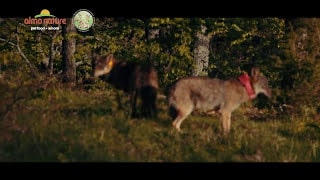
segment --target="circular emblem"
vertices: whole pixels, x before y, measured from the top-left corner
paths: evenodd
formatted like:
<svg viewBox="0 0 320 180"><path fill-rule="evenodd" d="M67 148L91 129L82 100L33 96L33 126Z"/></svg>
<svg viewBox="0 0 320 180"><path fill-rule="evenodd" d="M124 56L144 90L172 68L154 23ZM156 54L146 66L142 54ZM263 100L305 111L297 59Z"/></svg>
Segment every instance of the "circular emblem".
<svg viewBox="0 0 320 180"><path fill-rule="evenodd" d="M83 32L89 31L89 30L94 24L94 17L92 13L88 10L84 9L80 9L74 13L73 18L72 18L74 26L80 31Z"/></svg>

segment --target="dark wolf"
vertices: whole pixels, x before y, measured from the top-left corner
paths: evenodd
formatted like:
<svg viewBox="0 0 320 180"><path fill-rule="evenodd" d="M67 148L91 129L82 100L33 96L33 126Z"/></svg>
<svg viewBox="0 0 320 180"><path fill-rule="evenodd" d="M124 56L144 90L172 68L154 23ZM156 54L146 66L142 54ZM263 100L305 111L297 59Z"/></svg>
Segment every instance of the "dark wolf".
<svg viewBox="0 0 320 180"><path fill-rule="evenodd" d="M131 62L117 59L111 54L107 56L95 56L94 59L93 69L93 73L95 77L101 77L105 81L113 85L116 89L123 90L124 92L129 94L131 103L131 118L138 118L137 109L137 101L140 96L141 102L141 115L144 117L157 117L157 110L156 103L158 84L158 77L156 69L152 65L148 64L142 64L135 62Z"/></svg>
<svg viewBox="0 0 320 180"><path fill-rule="evenodd" d="M237 79L221 80L221 79L205 77L188 77L178 80L169 90L169 108L171 117L174 118L173 125L179 132L181 124L193 111L198 111L210 114L219 113L222 123L224 134L229 134L231 123L231 113L243 103L257 97L257 95L261 93L270 98L271 96L271 90L268 85L268 79L260 72L259 68L255 67L251 69L251 76L245 73Z"/></svg>

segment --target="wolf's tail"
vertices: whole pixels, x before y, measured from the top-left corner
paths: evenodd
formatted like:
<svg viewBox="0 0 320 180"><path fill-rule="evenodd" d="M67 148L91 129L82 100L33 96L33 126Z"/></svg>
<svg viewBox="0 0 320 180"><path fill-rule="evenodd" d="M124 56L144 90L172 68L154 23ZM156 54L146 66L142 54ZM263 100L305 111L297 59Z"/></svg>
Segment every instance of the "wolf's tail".
<svg viewBox="0 0 320 180"><path fill-rule="evenodd" d="M142 108L143 114L148 117L157 117L157 108L156 104L157 94L157 88L152 86L146 86L141 88L141 92Z"/></svg>

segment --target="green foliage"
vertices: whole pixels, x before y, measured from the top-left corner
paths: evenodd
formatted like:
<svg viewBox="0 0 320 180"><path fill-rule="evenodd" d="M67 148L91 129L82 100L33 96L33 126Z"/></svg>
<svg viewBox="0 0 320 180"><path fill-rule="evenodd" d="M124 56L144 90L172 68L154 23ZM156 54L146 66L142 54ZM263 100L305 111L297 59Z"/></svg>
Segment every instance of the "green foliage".
<svg viewBox="0 0 320 180"><path fill-rule="evenodd" d="M278 56L279 50L279 46L284 34L284 20L276 18L252 18L248 19L244 18L231 18L223 20L226 25L224 33L219 33L213 36L211 43L211 53L210 60L212 64L209 70L209 76L226 78L227 77L238 75L243 71L248 71L253 66L260 66L266 73L270 69L271 73L273 57Z"/></svg>
<svg viewBox="0 0 320 180"><path fill-rule="evenodd" d="M92 32L86 33L78 33L71 35L78 42L74 56L77 66L77 82L80 83L91 76L91 71L92 50L102 55L112 53L119 57L129 61L150 62L158 69L160 77L160 87L165 88L179 78L191 75L195 66L193 57L193 53L196 39L195 35L204 25L207 29L205 33L211 37L210 48L210 62L207 70L210 77L227 78L237 76L244 71L248 71L253 66L259 66L270 80L270 84L275 92L274 102L278 105L308 103L318 106L319 96L316 95L320 86L317 80L320 76L318 58L319 60L319 42L318 38L319 20L315 18L283 19L278 18L164 18L97 18ZM8 18L1 22L1 35L2 41L0 41L1 52L0 56L1 70L13 70L19 66L25 66L25 70L29 71L24 60L15 45L19 44L19 46L30 62L42 72L48 70L48 61L52 47L54 51L53 57L54 61L54 74L61 73L62 36L60 32L48 31L30 31L30 25L22 25L23 18ZM317 97L308 99L303 95L306 86L310 97ZM265 106L266 102L259 102L260 106Z"/></svg>
<svg viewBox="0 0 320 180"><path fill-rule="evenodd" d="M171 120L167 115L167 105L159 100L160 115L158 119L128 119L128 109L117 109L115 101L115 91L110 89L100 90L94 88L90 91L76 90L60 87L60 82L51 82L52 86L44 89L34 81L28 79L28 83L20 85L16 84L9 84L1 86L1 93L6 88L12 92L19 87L25 87L17 92L23 99L15 102L7 116L1 121L0 156L1 161L16 162L311 162L320 160L319 152L320 124L306 112L304 116L296 117L286 115L287 121L272 117L261 120L254 116L247 116L245 112L250 110L241 108L233 114L231 132L228 137L223 137L221 123L217 116L208 116L200 114L194 114L187 118L184 124L185 133L178 133L171 125ZM8 94L3 94L0 102L8 102L12 97ZM8 107L8 103L2 106Z"/></svg>
<svg viewBox="0 0 320 180"><path fill-rule="evenodd" d="M61 82L60 74L62 70L62 36L60 32L38 31L30 31L30 25L23 25L23 18L6 18L0 25L0 114L1 132L0 159L4 161L57 161L62 162L85 161L141 161L145 162L156 161L186 162L205 161L215 162L236 161L275 161L279 162L298 161L319 161L319 123L320 95L319 33L320 21L316 18L300 18L294 19L268 18L124 18L97 18L92 32L72 34L71 38L75 38L77 43L74 56L77 66L77 85L74 89L66 88ZM221 125L217 118L196 115L188 117L185 124L186 134L179 134L173 129L167 113L166 101L159 100L160 113L158 119L129 120L128 106L119 110L115 97L117 93L123 96L122 103L128 104L125 94L117 91L109 85L99 80L94 80L90 83L85 83L91 76L92 50L101 55L112 53L119 57L129 61L146 62L152 63L159 72L161 92L179 78L191 75L195 66L194 58L196 35L203 25L207 28L205 34L211 38L208 74L212 77L223 78L236 77L253 66L259 66L270 82L273 92L272 101L260 97L252 103L253 107L266 108L255 112L245 118L242 113L236 112L233 118L231 135L227 138L221 137ZM54 64L52 77L46 74L49 56L53 55ZM40 73L39 77L34 78L23 54Z"/></svg>

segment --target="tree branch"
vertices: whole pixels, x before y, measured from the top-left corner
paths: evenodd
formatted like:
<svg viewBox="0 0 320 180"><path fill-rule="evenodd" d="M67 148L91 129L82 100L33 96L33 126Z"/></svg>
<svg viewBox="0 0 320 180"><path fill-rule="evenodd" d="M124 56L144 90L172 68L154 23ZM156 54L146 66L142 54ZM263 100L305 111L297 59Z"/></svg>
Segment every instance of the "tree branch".
<svg viewBox="0 0 320 180"><path fill-rule="evenodd" d="M16 44L8 40L1 38L0 37L0 41L6 42L7 43L17 48L18 51L23 58L26 62L31 70L32 74L36 77L37 77L37 73L36 71L28 59L22 51L19 45L19 38L17 34L16 39L17 39L17 43Z"/></svg>
<svg viewBox="0 0 320 180"><path fill-rule="evenodd" d="M5 39L1 38L0 37L0 41L6 42L7 43L15 47L18 46L16 44Z"/></svg>

